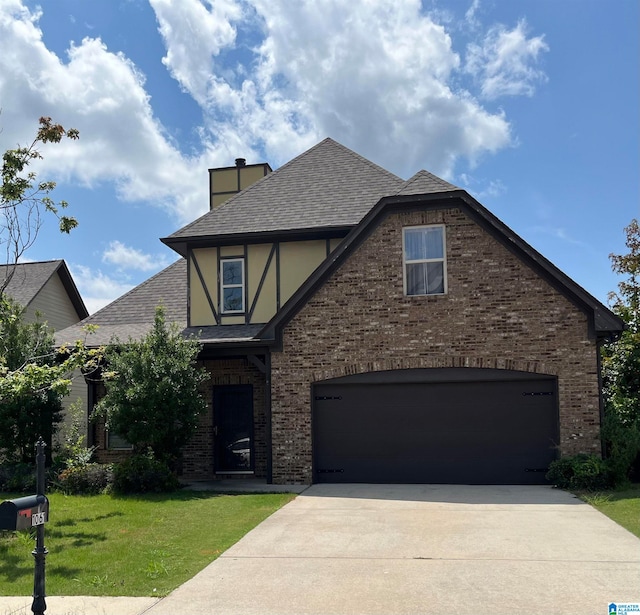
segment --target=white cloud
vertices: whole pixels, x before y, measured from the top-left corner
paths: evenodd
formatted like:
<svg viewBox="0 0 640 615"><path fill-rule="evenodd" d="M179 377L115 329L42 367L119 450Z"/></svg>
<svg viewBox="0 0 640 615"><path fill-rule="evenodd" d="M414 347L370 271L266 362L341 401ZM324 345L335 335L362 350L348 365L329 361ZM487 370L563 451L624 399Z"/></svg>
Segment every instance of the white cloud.
<svg viewBox="0 0 640 615"><path fill-rule="evenodd" d="M213 70L212 57L217 56L223 48L230 46L235 42L236 30L232 22L239 19L242 15L241 5L233 0L206 0L206 5L198 0L182 0L178 3L171 0L149 0L155 12L159 25L159 30L165 41L172 41L167 47L167 54L162 60L173 76L181 85L201 106L206 104L208 86Z"/></svg>
<svg viewBox="0 0 640 615"><path fill-rule="evenodd" d="M86 306L90 314L92 314L122 295L132 289L134 285L124 280L118 280L113 278L99 270L95 271L88 267L77 264L69 264L70 271Z"/></svg>
<svg viewBox="0 0 640 615"><path fill-rule="evenodd" d="M80 44L70 46L66 63L44 46L38 23L40 12L30 12L17 0L4 0L0 4L0 92L2 143L8 147L27 142L35 135L37 117L48 114L67 127L80 129L80 139L75 142L58 144L52 157L45 155L38 168L52 170L60 177L91 186L107 180L115 182L119 197L125 200L149 201L174 213L184 222L207 210L206 182L200 180L206 173L207 163L204 159L183 156L154 116L145 87L144 77L130 60L120 53L111 53L99 38L84 38Z"/></svg>
<svg viewBox="0 0 640 615"><path fill-rule="evenodd" d="M491 30L484 41L471 48L464 65L452 44L453 23L424 12L419 0L296 1L252 0L150 0L165 47L163 62L174 79L201 107L200 150L186 156L155 115L143 75L128 56L110 51L100 38L87 38L70 46L65 57L59 57L45 46L39 24L40 12L27 10L19 0L0 0L0 93L2 144L25 143L34 132L36 119L42 114L80 130L80 141L57 145L54 154L41 163L57 177L93 187L112 181L121 200L142 202L172 212L182 224L207 211L207 167L229 165L237 155L256 162L266 160L276 167L328 135L406 178L420 168L451 178L459 158L474 162L484 154L498 151L514 142L506 113L487 110L462 85L468 70L475 70L486 98L507 93L529 93L543 75L533 64L546 47L542 37L527 38L523 21L511 32L501 26ZM479 1L472 0L467 16L468 21L477 19Z"/></svg>
<svg viewBox="0 0 640 615"><path fill-rule="evenodd" d="M393 0L356 0L346 3L339 0L284 2L253 0L241 11L237 3L227 2L218 10L197 0L181 3L179 13L171 8L167 0L152 0L167 51L164 61L171 72L196 100L204 101L205 119L212 146L225 148L230 152L264 150L271 163L281 164L325 136L331 136L398 173L407 175L424 166L437 173L450 176L457 159L464 156L473 161L484 152L494 152L510 143L510 128L504 114L485 111L467 92L454 89L454 77L460 70L460 60L444 27L422 12L419 0L398 3ZM238 48L237 27L240 22L260 33L261 43L253 49L252 64L239 66L223 64L219 57L223 48ZM209 41L191 34L190 24L203 21L203 33L210 32ZM214 34L209 24L213 18L218 26ZM208 81L202 77L211 69Z"/></svg>
<svg viewBox="0 0 640 615"><path fill-rule="evenodd" d="M483 97L491 100L502 96L533 95L536 84L547 80L546 73L537 67L540 54L549 50L543 36L527 38L527 23L522 19L512 31L501 25L491 27L481 44L473 43L468 46L465 70L475 77L480 86Z"/></svg>
<svg viewBox="0 0 640 615"><path fill-rule="evenodd" d="M125 245L119 241L110 241L108 249L104 251L102 258L103 262L116 265L122 269L133 269L143 271L158 271L169 264L168 259L164 256L146 254L139 250Z"/></svg>
<svg viewBox="0 0 640 615"><path fill-rule="evenodd" d="M477 199L481 199L489 197L495 198L501 196L507 192L507 188L500 179L494 179L478 178L462 172L459 177L460 184L471 194Z"/></svg>

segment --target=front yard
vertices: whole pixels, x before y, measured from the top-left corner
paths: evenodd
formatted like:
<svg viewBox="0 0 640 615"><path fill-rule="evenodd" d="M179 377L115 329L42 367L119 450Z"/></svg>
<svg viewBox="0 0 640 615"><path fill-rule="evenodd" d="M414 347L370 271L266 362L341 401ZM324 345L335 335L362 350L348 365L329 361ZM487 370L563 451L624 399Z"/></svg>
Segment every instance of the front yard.
<svg viewBox="0 0 640 615"><path fill-rule="evenodd" d="M46 527L45 544L49 552L46 562L46 589L48 595L157 596L165 595L193 576L268 516L296 496L292 494L256 494L226 495L211 493L182 491L170 494L121 497L108 495L92 496L67 496L57 493L50 494L50 520ZM27 532L0 532L0 596L32 595L34 560L31 553L36 543ZM18 496L0 493L0 501Z"/></svg>
<svg viewBox="0 0 640 615"><path fill-rule="evenodd" d="M640 484L636 483L626 489L617 491L610 491L594 494L578 494L582 499L593 506L597 509L640 538Z"/></svg>

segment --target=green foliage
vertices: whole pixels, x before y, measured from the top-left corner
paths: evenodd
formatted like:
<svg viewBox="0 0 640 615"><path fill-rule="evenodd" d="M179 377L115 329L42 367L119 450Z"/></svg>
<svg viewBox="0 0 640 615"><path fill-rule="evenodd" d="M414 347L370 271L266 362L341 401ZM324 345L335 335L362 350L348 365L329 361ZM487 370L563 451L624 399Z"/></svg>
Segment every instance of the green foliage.
<svg viewBox="0 0 640 615"><path fill-rule="evenodd" d="M52 437L62 418L61 397L54 389L19 391L12 395L4 398L0 395L0 450L5 458L9 460L27 462L35 460L35 443L41 435L47 444L47 454L50 459ZM0 363L8 373L19 369L29 362L39 368L46 368L53 364L55 358L53 350L53 336L46 323L39 321L28 323L24 321L24 309L7 297L0 296Z"/></svg>
<svg viewBox="0 0 640 615"><path fill-rule="evenodd" d="M610 300L613 310L625 323L627 328L616 342L605 345L602 350L603 395L605 408L605 416L603 431L608 461L617 483L627 481L636 466L636 471L640 471L639 455L640 451L640 228L635 218L625 229L628 253L624 255L611 255L612 267L616 273L625 276L619 284L619 293L611 293Z"/></svg>
<svg viewBox="0 0 640 615"><path fill-rule="evenodd" d="M176 477L165 462L159 461L148 455L134 455L124 461L115 465L113 475L113 492L123 494L158 493L176 491L180 485Z"/></svg>
<svg viewBox="0 0 640 615"><path fill-rule="evenodd" d="M0 465L0 491L20 493L31 493L35 491L36 485L36 472L35 465L19 462L5 462Z"/></svg>
<svg viewBox="0 0 640 615"><path fill-rule="evenodd" d="M607 464L612 476L613 484L617 486L626 484L629 480L640 451L640 426L638 421L632 422L625 421L622 415L610 409L605 415L602 430L603 438L607 445Z"/></svg>
<svg viewBox="0 0 640 615"><path fill-rule="evenodd" d="M38 147L48 143L60 143L64 137L74 140L79 138L79 132L74 129L65 130L60 124L54 124L50 117L40 117L39 128L34 139L30 145L5 151L2 158L0 193L0 247L4 246L9 257L9 264L16 264L20 257L35 241L42 224L41 209L58 217L60 232L68 233L77 226L77 221L72 217L60 215L60 211L69 205L63 200L56 204L50 195L56 186L54 181L37 181L35 172L26 170L32 162L42 157ZM8 282L8 277L0 286L0 295Z"/></svg>
<svg viewBox="0 0 640 615"><path fill-rule="evenodd" d="M596 491L606 489L612 486L612 476L606 461L594 455L579 454L562 458L552 462L546 475L547 479L556 486L563 489L574 490Z"/></svg>
<svg viewBox="0 0 640 615"><path fill-rule="evenodd" d="M95 446L89 447L86 446L86 438L84 432L84 412L82 408L82 403L79 401L70 406L67 410L66 422L62 425L58 439L59 444L54 459L54 465L60 468L76 468L83 467L90 463L96 448Z"/></svg>
<svg viewBox="0 0 640 615"><path fill-rule="evenodd" d="M107 394L97 405L97 415L105 417L107 428L132 444L135 453L142 453L151 448L155 458L174 464L179 457L182 448L192 437L197 427L199 415L206 410L206 405L199 391L199 387L206 377L203 369L196 368L194 363L201 347L194 339L184 339L176 326L166 326L163 308L157 308L153 329L142 341L123 344L115 344L106 352L106 361L109 369L103 375Z"/></svg>
<svg viewBox="0 0 640 615"><path fill-rule="evenodd" d="M58 474L56 482L56 487L64 493L72 495L94 495L107 492L109 491L113 482L113 467L109 464L88 463L82 466L69 467Z"/></svg>

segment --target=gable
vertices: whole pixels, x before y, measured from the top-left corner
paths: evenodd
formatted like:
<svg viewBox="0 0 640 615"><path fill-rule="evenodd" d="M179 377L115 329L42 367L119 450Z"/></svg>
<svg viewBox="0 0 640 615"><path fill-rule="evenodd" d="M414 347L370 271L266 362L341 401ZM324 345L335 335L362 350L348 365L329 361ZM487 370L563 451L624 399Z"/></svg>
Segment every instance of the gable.
<svg viewBox="0 0 640 615"><path fill-rule="evenodd" d="M445 193L404 197L398 196L384 198L347 237L334 253L334 257L322 265L299 290L293 298L260 334L275 339L279 338L282 328L308 301L312 301L319 288L365 243L377 232L378 227L385 224L387 218L415 213L428 217L430 225L444 219L444 212L458 211L467 220L466 225L481 229L486 237L490 237L495 245L501 246L501 257L495 256L493 264L485 262L476 254L468 260L465 269L468 279L462 284L469 292L482 276L499 270L502 262L517 262L519 267L539 283L545 284L535 292L551 292L561 296L582 314L586 320L590 336L601 338L614 336L623 329L624 325L621 320L527 244L461 189ZM361 273L352 272L360 284L367 285L372 283L366 272L373 266L388 270L389 275L379 281L390 293L397 293L403 270L401 240L398 235L382 243L382 247L395 250L394 254L389 254L379 248L372 254L372 263L380 261L379 265L367 264ZM468 245L460 244L460 255L451 254L456 257L474 253L473 242ZM493 298L494 304L504 310L504 301ZM511 280L515 289L520 283L520 279L517 275ZM448 300L455 296L452 288L444 297ZM447 243L447 253L453 248ZM448 238L450 230L446 224Z"/></svg>
<svg viewBox="0 0 640 615"><path fill-rule="evenodd" d="M26 310L26 315L27 319L31 320L35 319L37 312L41 314L43 318L54 331L58 331L71 325L78 322L83 315L79 315L65 288L57 272L49 278L41 289L30 303Z"/></svg>

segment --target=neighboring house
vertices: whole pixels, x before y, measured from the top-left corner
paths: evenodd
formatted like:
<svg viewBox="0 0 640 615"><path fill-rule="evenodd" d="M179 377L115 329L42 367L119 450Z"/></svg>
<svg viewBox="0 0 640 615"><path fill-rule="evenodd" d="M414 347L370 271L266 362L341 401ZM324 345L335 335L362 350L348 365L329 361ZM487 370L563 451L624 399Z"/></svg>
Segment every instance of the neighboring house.
<svg viewBox="0 0 640 615"><path fill-rule="evenodd" d="M25 308L24 319L28 322L34 322L38 314L41 321L46 321L51 330L60 331L86 318L89 314L64 260L52 260L50 261L20 263L16 265L0 265L0 285L10 276L10 280L5 289L5 293ZM70 393L63 401L63 408L68 409L72 403L80 403L83 409L87 409L88 399L87 387L81 375L77 373L74 378Z"/></svg>
<svg viewBox="0 0 640 615"><path fill-rule="evenodd" d="M200 337L203 347L200 358L211 376L205 390L209 410L184 455L184 475L193 478L256 476L274 483L346 482L487 483L540 483L550 462L561 454L600 453L601 408L598 346L620 334L623 322L509 229L466 192L423 170L406 182L328 138L271 174L268 165L243 165L210 171L211 211L162 241L183 258L84 321L100 325L94 344L140 337L151 329L156 304L165 304L167 319ZM95 435L101 459L113 459L116 452L108 450L103 429ZM60 343L78 337L77 325L59 334ZM99 395L100 385L93 385L93 400Z"/></svg>

